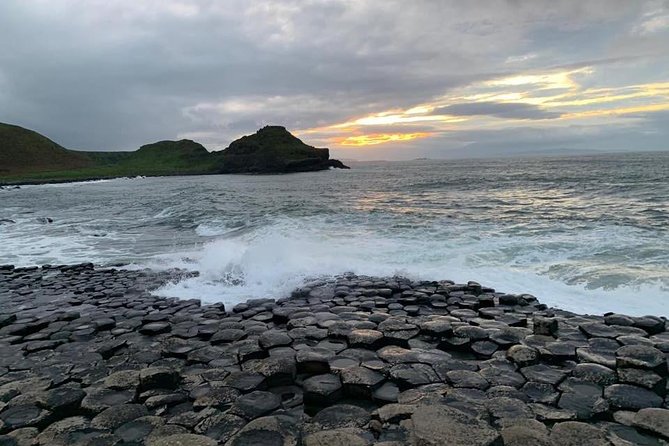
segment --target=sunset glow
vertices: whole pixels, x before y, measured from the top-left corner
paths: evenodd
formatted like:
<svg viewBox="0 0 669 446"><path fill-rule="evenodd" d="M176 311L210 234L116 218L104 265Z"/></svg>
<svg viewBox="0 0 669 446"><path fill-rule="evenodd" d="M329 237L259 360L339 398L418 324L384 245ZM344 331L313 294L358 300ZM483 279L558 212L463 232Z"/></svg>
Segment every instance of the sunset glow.
<svg viewBox="0 0 669 446"><path fill-rule="evenodd" d="M413 140L419 138L424 138L430 135L427 133L407 133L403 134L397 133L399 134L371 134L351 136L339 139L335 138L332 142L345 146L357 146L355 147L374 145L392 142Z"/></svg>

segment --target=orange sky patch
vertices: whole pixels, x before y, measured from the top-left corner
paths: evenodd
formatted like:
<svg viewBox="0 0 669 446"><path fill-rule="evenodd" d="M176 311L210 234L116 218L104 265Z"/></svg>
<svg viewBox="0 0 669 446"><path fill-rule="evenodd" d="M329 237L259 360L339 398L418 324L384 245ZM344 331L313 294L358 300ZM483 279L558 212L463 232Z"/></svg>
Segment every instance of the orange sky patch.
<svg viewBox="0 0 669 446"><path fill-rule="evenodd" d="M353 146L357 147L381 144L384 143L398 141L407 141L420 138L428 137L430 133L420 132L414 133L396 133L392 134L378 133L362 135L357 135L332 139L334 143L344 146Z"/></svg>

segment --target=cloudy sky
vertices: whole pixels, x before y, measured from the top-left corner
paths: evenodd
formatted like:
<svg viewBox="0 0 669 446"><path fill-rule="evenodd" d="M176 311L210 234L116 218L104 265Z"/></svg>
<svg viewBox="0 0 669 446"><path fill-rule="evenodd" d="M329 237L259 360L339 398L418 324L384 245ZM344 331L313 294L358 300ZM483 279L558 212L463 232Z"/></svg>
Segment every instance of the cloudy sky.
<svg viewBox="0 0 669 446"><path fill-rule="evenodd" d="M234 139L267 124L283 124L309 144L331 148L337 157L364 159L398 159L490 154L532 153L547 150L669 150L669 1L589 0L430 1L358 0L1 0L0 5L0 120L38 130L67 147L90 150L129 150L157 139L195 138L211 150L223 149Z"/></svg>

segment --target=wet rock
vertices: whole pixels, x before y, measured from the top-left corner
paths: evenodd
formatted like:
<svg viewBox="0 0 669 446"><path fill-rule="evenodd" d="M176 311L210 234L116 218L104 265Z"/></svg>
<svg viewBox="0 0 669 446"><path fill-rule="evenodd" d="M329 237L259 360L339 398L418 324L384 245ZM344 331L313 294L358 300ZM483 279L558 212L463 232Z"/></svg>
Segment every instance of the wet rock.
<svg viewBox="0 0 669 446"><path fill-rule="evenodd" d="M265 377L259 373L249 372L233 372L224 380L224 384L244 392L248 392L254 390L264 387L265 381Z"/></svg>
<svg viewBox="0 0 669 446"><path fill-rule="evenodd" d="M589 419L596 415L600 414L609 408L602 399L602 388L595 384L585 381L580 381L571 377L561 387L563 392L559 399L557 406L562 409L568 410L574 412L579 419Z"/></svg>
<svg viewBox="0 0 669 446"><path fill-rule="evenodd" d="M289 335L284 332L277 330L271 330L267 331L260 335L259 339L259 343L262 348L266 349L270 349L276 347L289 345L294 341Z"/></svg>
<svg viewBox="0 0 669 446"><path fill-rule="evenodd" d="M243 370L249 372L258 373L265 377L265 381L268 386L287 385L291 385L295 378L297 368L295 358L280 356L282 357L271 357L264 359L247 360L242 366Z"/></svg>
<svg viewBox="0 0 669 446"><path fill-rule="evenodd" d="M331 404L341 398L343 391L343 387L339 376L331 374L315 375L307 379L303 382L304 398L305 403L309 405L317 405L315 406Z"/></svg>
<svg viewBox="0 0 669 446"><path fill-rule="evenodd" d="M318 374L326 373L330 371L329 361L335 354L332 350L321 348L306 348L298 351L296 355L297 370L301 373Z"/></svg>
<svg viewBox="0 0 669 446"><path fill-rule="evenodd" d="M663 377L652 371L632 368L619 368L617 374L618 372L619 381L622 383L637 385L651 390L660 395L664 395L666 392L666 378Z"/></svg>
<svg viewBox="0 0 669 446"><path fill-rule="evenodd" d="M299 429L296 420L292 417L281 415L269 416L256 419L246 425L227 442L224 444L227 446L253 446L258 445L297 446L300 435Z"/></svg>
<svg viewBox="0 0 669 446"><path fill-rule="evenodd" d="M219 442L207 436L192 434L185 434L177 434L155 438L148 442L148 446L216 446Z"/></svg>
<svg viewBox="0 0 669 446"><path fill-rule="evenodd" d="M509 349L506 354L507 358L517 364L521 367L527 366L536 363L539 357L539 352L535 349L531 347L524 345L515 345L510 348Z"/></svg>
<svg viewBox="0 0 669 446"><path fill-rule="evenodd" d="M502 438L505 446L525 446L529 445L536 446L552 446L549 437L549 432L545 425L535 420L523 420L515 423L514 425L505 427L501 431Z"/></svg>
<svg viewBox="0 0 669 446"><path fill-rule="evenodd" d="M669 439L669 410L657 408L644 408L637 412L633 419L633 425L638 428L652 433L661 436L666 439Z"/></svg>
<svg viewBox="0 0 669 446"><path fill-rule="evenodd" d="M144 390L160 388L165 389L173 389L177 386L179 379L179 375L175 370L165 367L150 367L141 370L139 374L141 389Z"/></svg>
<svg viewBox="0 0 669 446"><path fill-rule="evenodd" d="M620 334L615 328L602 323L593 322L591 323L586 323L579 325L580 330L584 333L589 337L594 338L615 338Z"/></svg>
<svg viewBox="0 0 669 446"><path fill-rule="evenodd" d="M466 370L453 370L446 373L447 380L455 387L466 388L473 388L483 390L485 390L490 387L490 383L478 373Z"/></svg>
<svg viewBox="0 0 669 446"><path fill-rule="evenodd" d="M366 368L357 366L343 369L340 374L344 387L344 391L353 396L371 397L372 391L380 386L384 379L384 375Z"/></svg>
<svg viewBox="0 0 669 446"><path fill-rule="evenodd" d="M350 347L355 348L364 348L374 350L381 346L384 335L381 331L366 329L356 329L348 333L347 337Z"/></svg>
<svg viewBox="0 0 669 446"><path fill-rule="evenodd" d="M413 430L412 435L414 444L418 446L440 446L446 444L454 446L483 446L492 445L499 441L501 435L486 423L475 417L455 409L445 406L419 406L411 417Z"/></svg>
<svg viewBox="0 0 669 446"><path fill-rule="evenodd" d="M163 333L169 332L172 328L168 322L153 322L142 326L139 330L140 333L150 336L154 336Z"/></svg>
<svg viewBox="0 0 669 446"><path fill-rule="evenodd" d="M239 390L229 387L212 387L208 385L205 385L193 390L190 395L194 399L193 403L193 407L197 409L208 407L213 407L221 409L226 409L232 405L240 396Z"/></svg>
<svg viewBox="0 0 669 446"><path fill-rule="evenodd" d="M134 389L139 386L139 371L135 370L124 370L115 372L104 378L102 385L106 388L115 390Z"/></svg>
<svg viewBox="0 0 669 446"><path fill-rule="evenodd" d="M91 427L98 429L102 429L113 430L127 422L135 419L141 417L148 415L148 411L145 406L137 404L123 404L106 409L91 420Z"/></svg>
<svg viewBox="0 0 669 446"><path fill-rule="evenodd" d="M651 370L655 370L666 375L667 369L666 359L664 353L653 347L642 345L626 345L616 350L616 367L629 367L646 369Z"/></svg>
<svg viewBox="0 0 669 446"><path fill-rule="evenodd" d="M55 422L44 429L38 436L38 440L40 445L64 446L68 446L71 442L68 434L79 431L84 431L90 427L90 419L80 416L66 418Z"/></svg>
<svg viewBox="0 0 669 446"><path fill-rule="evenodd" d="M372 392L372 399L380 404L384 404L397 402L397 398L399 394L399 389L397 385L391 382L385 382L382 386Z"/></svg>
<svg viewBox="0 0 669 446"><path fill-rule="evenodd" d="M78 408L81 402L86 395L84 391L77 387L67 387L63 386L58 388L47 391L44 395L44 407L49 410L53 411L61 416Z"/></svg>
<svg viewBox="0 0 669 446"><path fill-rule="evenodd" d="M317 425L318 429L360 428L366 425L371 419L370 413L360 407L347 404L337 404L324 409L320 411L312 418L310 422Z"/></svg>
<svg viewBox="0 0 669 446"><path fill-rule="evenodd" d="M397 423L402 420L408 419L412 416L418 405L408 404L393 404L395 403L385 405L377 410L374 414L382 423Z"/></svg>
<svg viewBox="0 0 669 446"><path fill-rule="evenodd" d="M546 383L555 386L563 380L567 374L567 372L563 370L543 364L538 364L531 366L525 367L520 370L521 374L527 379L533 381Z"/></svg>
<svg viewBox="0 0 669 446"><path fill-rule="evenodd" d="M569 421L557 424L551 429L550 439L553 445L558 446L610 446L605 434L601 429L585 423Z"/></svg>
<svg viewBox="0 0 669 446"><path fill-rule="evenodd" d="M519 388L526 382L526 379L520 374L514 371L495 366L489 366L481 369L479 373L492 385L498 385L509 386Z"/></svg>
<svg viewBox="0 0 669 446"><path fill-rule="evenodd" d="M637 410L654 407L660 407L663 401L661 397L649 390L636 386L625 384L615 384L605 388L604 395L614 409L633 410Z"/></svg>
<svg viewBox="0 0 669 446"><path fill-rule="evenodd" d="M230 413L237 415L250 420L263 416L279 408L281 404L281 400L280 397L270 392L262 391L255 391L241 396L236 400L231 409Z"/></svg>
<svg viewBox="0 0 669 446"><path fill-rule="evenodd" d="M555 387L550 384L529 381L522 388L523 393L528 397L530 401L537 403L549 404L554 405L556 404L560 395L555 389Z"/></svg>
<svg viewBox="0 0 669 446"><path fill-rule="evenodd" d="M129 443L140 443L149 436L156 427L164 425L165 422L162 418L153 416L148 416L144 417L141 417L123 424L114 431L114 434L124 442Z"/></svg>
<svg viewBox="0 0 669 446"><path fill-rule="evenodd" d="M393 366L390 370L390 377L395 380L401 388L409 388L427 384L440 382L440 378L429 365L423 364L400 364Z"/></svg>
<svg viewBox="0 0 669 446"><path fill-rule="evenodd" d="M133 390L118 391L109 389L99 388L89 388L85 389L86 395L81 403L81 408L92 413L98 413L110 407L133 402L135 399L135 391Z"/></svg>
<svg viewBox="0 0 669 446"><path fill-rule="evenodd" d="M378 330L382 332L384 336L385 342L401 346L408 346L408 340L419 334L420 330L416 325L408 323L402 318L392 318L389 318L382 322L378 326Z"/></svg>
<svg viewBox="0 0 669 446"><path fill-rule="evenodd" d="M615 371L602 365L593 363L580 363L572 371L573 376L583 381L588 381L603 386L613 384L617 381L617 377Z"/></svg>
<svg viewBox="0 0 669 446"><path fill-rule="evenodd" d="M634 318L634 322L633 326L642 329L651 335L660 333L666 330L665 324L664 320L658 317L652 316L645 316L643 317L638 317Z"/></svg>
<svg viewBox="0 0 669 446"><path fill-rule="evenodd" d="M218 344L226 344L247 338L247 334L244 330L238 329L223 329L218 331L210 338L210 342L215 345Z"/></svg>
<svg viewBox="0 0 669 446"><path fill-rule="evenodd" d="M196 433L203 434L215 439L222 443L227 441L248 422L244 419L233 414L222 413L205 419L198 424L194 429Z"/></svg>
<svg viewBox="0 0 669 446"><path fill-rule="evenodd" d="M362 432L351 430L337 429L335 430L319 431L305 436L303 443L304 446L365 446L370 445L368 441L360 435Z"/></svg>
<svg viewBox="0 0 669 446"><path fill-rule="evenodd" d="M506 397L495 397L485 401L485 406L497 425L502 426L510 426L518 423L518 420L533 419L534 417L533 413L530 407L518 399Z"/></svg>
<svg viewBox="0 0 669 446"><path fill-rule="evenodd" d="M42 409L34 405L18 405L16 406L7 408L0 413L0 432L5 432L26 427L40 427L48 423L53 413Z"/></svg>

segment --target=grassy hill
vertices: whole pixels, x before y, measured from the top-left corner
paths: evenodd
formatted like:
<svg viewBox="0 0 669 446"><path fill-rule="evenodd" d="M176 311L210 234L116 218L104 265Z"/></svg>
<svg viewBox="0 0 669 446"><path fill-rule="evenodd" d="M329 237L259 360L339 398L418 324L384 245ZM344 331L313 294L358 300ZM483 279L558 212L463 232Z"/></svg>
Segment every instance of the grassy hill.
<svg viewBox="0 0 669 446"><path fill-rule="evenodd" d="M302 171L323 170L331 167L346 167L338 161L329 159L329 149L318 149L305 144L281 126L264 127L253 135L243 137L235 141L224 151L210 153L200 144L192 140L162 141L142 146L135 152L101 152L68 150L38 133L16 126L0 123L0 184L10 184L36 182L69 181L130 176L158 176L226 173L281 173Z"/></svg>
<svg viewBox="0 0 669 446"><path fill-rule="evenodd" d="M33 131L17 126L0 123L0 177L10 175L59 170L67 170L84 168L94 165L94 161L84 154L65 149L50 139Z"/></svg>

